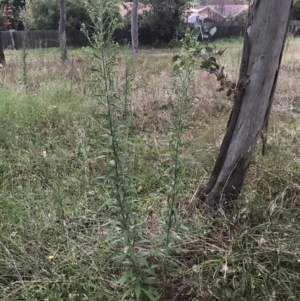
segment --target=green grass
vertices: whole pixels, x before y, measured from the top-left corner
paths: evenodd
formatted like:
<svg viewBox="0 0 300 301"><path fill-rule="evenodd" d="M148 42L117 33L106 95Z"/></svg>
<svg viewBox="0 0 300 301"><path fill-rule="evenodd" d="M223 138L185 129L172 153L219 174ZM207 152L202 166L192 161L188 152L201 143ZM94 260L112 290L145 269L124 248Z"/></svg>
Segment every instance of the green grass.
<svg viewBox="0 0 300 301"><path fill-rule="evenodd" d="M83 49L70 49L67 66L61 67L58 49L29 50L28 67L28 90L22 86L21 51L6 51L8 67L0 72L0 300L11 301L120 300L124 289L116 283L125 268L115 265L114 257L120 251L106 241L111 230L104 225L114 213L100 207L108 198L107 192L100 183L100 177L107 173L109 163L99 157L105 152L102 112L93 98L89 86L90 70ZM232 103L221 93L216 92L217 85L214 78L197 69L192 91L194 100L189 114L189 123L184 136L184 164L180 216L183 229L177 233L185 254L171 254L171 260L179 265L169 269L170 280L158 287L163 300L279 300L300 300L300 209L299 205L300 185L299 137L300 130L299 73L298 40L291 40L286 49L269 127L267 154L262 158L259 145L246 179L243 191L232 212L211 217L193 208L193 194L208 178L219 149ZM135 208L145 220L150 234L159 229L159 221L164 209L168 184L164 175L170 163L168 140L168 131L172 122L173 102L171 79L172 55L177 50L160 50L142 49L139 58L130 65L134 68L133 115L131 134L132 146L126 150L130 155L130 172L140 178L132 183L132 193L139 201ZM225 53L223 62L230 77L236 80L242 41L218 41L217 47L230 47ZM123 82L124 60L119 59L117 81ZM130 50L122 50L122 54L129 54Z"/></svg>

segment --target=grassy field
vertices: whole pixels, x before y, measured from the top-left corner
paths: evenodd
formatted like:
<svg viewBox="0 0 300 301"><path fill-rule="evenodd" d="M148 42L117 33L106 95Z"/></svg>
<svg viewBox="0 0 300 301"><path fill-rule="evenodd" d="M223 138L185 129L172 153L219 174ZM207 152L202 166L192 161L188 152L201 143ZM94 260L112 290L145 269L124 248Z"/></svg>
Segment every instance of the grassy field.
<svg viewBox="0 0 300 301"><path fill-rule="evenodd" d="M0 70L0 300L11 301L120 300L130 283L117 283L127 264L116 265L115 256L123 252L119 246L111 243L109 239L118 229L105 225L116 214L102 205L110 198L108 190L102 185L103 177L108 173L109 164L103 155L107 147L101 107L93 95L90 83L92 66L84 49L69 49L69 59L64 66L60 62L58 49L28 50L25 88L22 51L6 51L7 67ZM218 85L214 77L197 67L191 89L192 101L186 117L187 123L184 131L182 160L184 165L180 187L179 217L182 228L174 231L181 252L169 254L167 271L162 278L158 267L155 272L160 281L152 286L161 295L160 300L191 300L195 301L232 300L257 300L273 301L300 300L300 117L300 40L288 38L269 125L267 152L262 157L260 142L248 173L242 193L233 211L225 214L221 210L214 218L193 207L195 192L208 180L224 134L233 102L221 92L216 92ZM122 138L131 142L123 147L128 157L128 173L135 176L129 184L130 197L136 200L133 209L144 220L139 235L143 240L155 235L150 244L138 248L138 252L151 261L147 256L148 248L158 249L156 241L162 234L161 221L165 211L166 196L170 183L166 173L170 165L169 135L173 125L174 98L172 82L172 56L180 50L141 49L138 59L131 59L129 49L123 47L117 61L116 85L122 88L125 78L125 62L129 61L133 81L130 105L131 118ZM243 40L225 40L217 43L217 47L228 48L221 60L229 77L237 80ZM126 300L137 300L129 296Z"/></svg>

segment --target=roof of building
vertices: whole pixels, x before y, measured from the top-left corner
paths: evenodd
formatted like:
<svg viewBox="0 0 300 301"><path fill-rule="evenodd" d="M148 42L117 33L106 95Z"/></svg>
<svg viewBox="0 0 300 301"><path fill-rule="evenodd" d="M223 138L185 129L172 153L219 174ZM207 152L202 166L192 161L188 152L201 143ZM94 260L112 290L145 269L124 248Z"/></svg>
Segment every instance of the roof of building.
<svg viewBox="0 0 300 301"><path fill-rule="evenodd" d="M248 9L249 6L247 5L210 5L206 6L215 12L216 12L223 16L222 17L226 18L239 14L243 11L247 9ZM204 6L203 10L205 8Z"/></svg>
<svg viewBox="0 0 300 301"><path fill-rule="evenodd" d="M222 19L226 19L228 18L239 14L245 10L248 9L248 5L208 5L199 9L189 9L187 13L191 16L196 15L201 16L201 13L203 13L207 10L210 10L210 12L215 14L219 16Z"/></svg>

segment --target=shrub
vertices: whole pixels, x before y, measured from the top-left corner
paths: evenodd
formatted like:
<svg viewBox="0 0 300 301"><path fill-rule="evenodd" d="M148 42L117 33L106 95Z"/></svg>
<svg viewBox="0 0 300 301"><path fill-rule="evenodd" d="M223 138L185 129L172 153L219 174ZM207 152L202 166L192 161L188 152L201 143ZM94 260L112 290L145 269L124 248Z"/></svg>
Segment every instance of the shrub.
<svg viewBox="0 0 300 301"><path fill-rule="evenodd" d="M59 6L57 0L31 0L31 12L33 20L33 28L42 30L53 29L57 29L58 27L60 14L59 13ZM67 27L80 29L82 23L90 25L92 23L86 5L85 1L81 0L76 1L74 0L66 0L66 7ZM120 19L121 17L119 13L118 6L116 5L114 13L114 17Z"/></svg>

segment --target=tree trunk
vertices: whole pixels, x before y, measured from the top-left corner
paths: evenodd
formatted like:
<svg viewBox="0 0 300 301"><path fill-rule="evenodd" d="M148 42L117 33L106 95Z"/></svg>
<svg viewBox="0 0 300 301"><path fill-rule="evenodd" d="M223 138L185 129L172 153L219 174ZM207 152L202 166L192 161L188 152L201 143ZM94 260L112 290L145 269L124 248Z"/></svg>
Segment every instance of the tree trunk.
<svg viewBox="0 0 300 301"><path fill-rule="evenodd" d="M210 179L198 194L198 199L213 207L217 205L222 201L231 204L238 197L242 187L245 175L255 150L257 140L267 126L274 93L276 87L278 74L286 36L291 8L292 4L292 0L273 0L269 1L265 0L251 0L249 10L249 18L245 35L241 66L233 107L224 139Z"/></svg>
<svg viewBox="0 0 300 301"><path fill-rule="evenodd" d="M179 5L179 1L177 0L175 0L175 4L174 17L174 26L172 36L173 39L178 40L178 30L180 22L180 16Z"/></svg>
<svg viewBox="0 0 300 301"><path fill-rule="evenodd" d="M131 28L132 46L132 53L133 55L137 55L138 53L138 5L139 1L137 0L133 0L132 4L131 19Z"/></svg>
<svg viewBox="0 0 300 301"><path fill-rule="evenodd" d="M6 64L6 63L3 47L2 41L1 30L0 32L0 65L5 66Z"/></svg>
<svg viewBox="0 0 300 301"><path fill-rule="evenodd" d="M65 0L60 0L60 13L59 32L59 39L61 56L61 60L64 62L67 58L67 52L66 33L65 29L66 27L66 17Z"/></svg>

